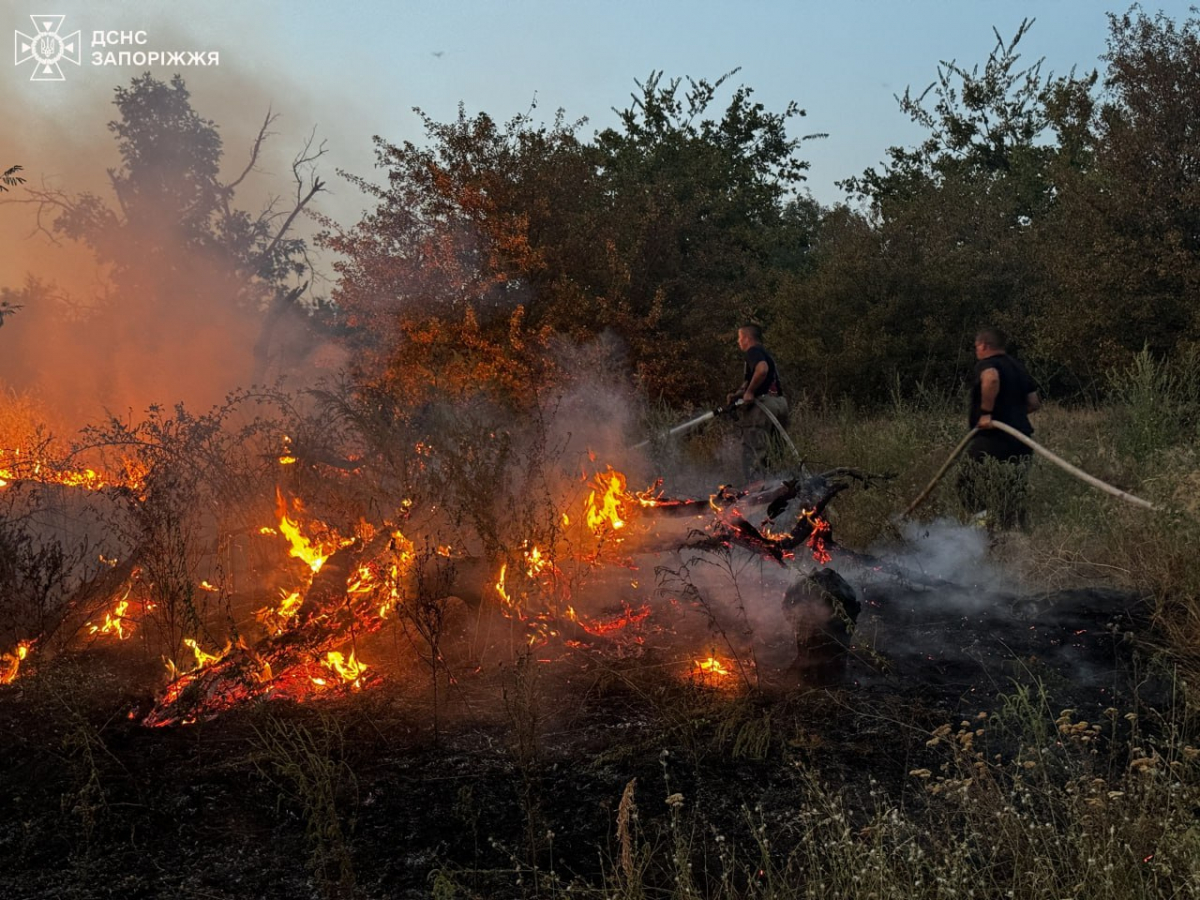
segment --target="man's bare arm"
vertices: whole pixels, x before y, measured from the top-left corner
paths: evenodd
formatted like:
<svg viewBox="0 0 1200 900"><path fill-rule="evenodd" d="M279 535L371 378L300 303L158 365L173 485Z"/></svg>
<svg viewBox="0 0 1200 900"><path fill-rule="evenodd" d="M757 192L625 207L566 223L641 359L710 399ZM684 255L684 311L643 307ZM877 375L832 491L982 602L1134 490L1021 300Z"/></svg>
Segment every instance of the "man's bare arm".
<svg viewBox="0 0 1200 900"><path fill-rule="evenodd" d="M985 370L981 373L981 415L976 427L983 428L990 428L1000 385L999 373L993 367Z"/></svg>
<svg viewBox="0 0 1200 900"><path fill-rule="evenodd" d="M757 388L763 384L768 376L769 372L769 367L766 361L759 361L755 368L750 381L746 387L744 392L743 399L748 402L754 399Z"/></svg>

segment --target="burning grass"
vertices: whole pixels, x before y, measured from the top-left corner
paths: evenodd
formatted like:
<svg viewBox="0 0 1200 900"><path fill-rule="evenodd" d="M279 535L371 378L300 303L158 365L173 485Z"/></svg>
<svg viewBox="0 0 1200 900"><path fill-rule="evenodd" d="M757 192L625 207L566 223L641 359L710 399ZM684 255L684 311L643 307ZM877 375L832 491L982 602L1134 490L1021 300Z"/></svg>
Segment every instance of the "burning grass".
<svg viewBox="0 0 1200 900"><path fill-rule="evenodd" d="M558 458L538 457L518 476L513 434L492 429L464 436L460 421L440 436L414 431L401 420L393 422L412 452L399 457L375 435L353 422L318 446L312 423L260 417L240 426L250 408L289 408L289 398L246 396L204 417L159 414L133 428L115 422L86 436L91 447L120 454L123 472L141 472L135 481L62 479L60 467L32 466L7 495L30 547L64 538L34 515L51 489L68 507L86 495L112 545L84 565L91 538L63 576L72 588L11 624L4 679L17 681L34 643L56 654L77 648L76 633L95 641L125 642L137 635L141 654L162 657L167 681L142 723L151 726L191 724L226 712L239 704L270 699L302 701L379 684L393 675L375 663L398 630L444 691L456 678L442 659L441 642L451 601L464 602L480 616L498 614L509 619L525 644L553 657L571 646L623 646L665 598L656 580L637 574L643 560L681 549L723 555L737 546L785 568L806 550L819 565L828 562L831 537L821 510L846 485L803 475L757 493L723 487L710 498L666 498L660 489L630 492L625 475L588 454L582 477L566 474ZM745 515L762 508L775 529L752 525ZM613 577L630 572L614 613ZM712 660L702 671L711 680L728 671ZM330 462L356 458L351 468Z"/></svg>
<svg viewBox="0 0 1200 900"><path fill-rule="evenodd" d="M885 509L897 510L938 459L939 411L912 412L921 422L808 421L807 449L864 469L906 472L896 483L834 471L821 478L795 472L752 490L723 486L685 496L630 476L544 432L522 436L485 408L443 419L361 408L351 398L297 415L295 398L247 396L208 416L161 413L136 427L114 423L80 442L138 477L69 483L32 468L1 491L4 603L0 608L0 715L18 744L0 767L0 790L16 798L25 826L0 829L7 896L84 895L104 856L133 833L151 835L118 863L132 894L388 897L432 888L440 896L990 896L1173 896L1200 877L1188 816L1200 798L1188 702L1144 686L1143 698L1166 700L1166 719L1121 689L1138 627L1105 607L1069 629L1019 617L1036 578L1072 570L1099 576L1098 547L1125 581L1154 589L1161 632L1181 646L1193 623L1187 534L1067 489L1046 498L1052 475L1035 472L1035 531L1014 598L941 608L955 587L938 576L849 549L887 535ZM808 583L807 574L840 571L858 585L848 599L831 577ZM1045 416L1047 442L1070 415L1052 410ZM234 859L228 834L257 838ZM1156 479L1183 458L1160 454ZM73 862L57 875L47 861L56 854ZM189 811L160 822L154 808Z"/></svg>

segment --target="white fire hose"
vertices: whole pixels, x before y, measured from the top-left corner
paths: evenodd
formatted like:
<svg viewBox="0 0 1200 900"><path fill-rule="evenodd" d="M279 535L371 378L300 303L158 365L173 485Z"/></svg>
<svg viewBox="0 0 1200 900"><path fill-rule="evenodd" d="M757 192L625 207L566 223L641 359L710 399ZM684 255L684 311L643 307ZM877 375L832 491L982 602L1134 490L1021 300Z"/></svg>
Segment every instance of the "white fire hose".
<svg viewBox="0 0 1200 900"><path fill-rule="evenodd" d="M1037 453L1075 477L1096 488L1133 504L1154 511L1161 509L1150 502L1108 484L1090 475L1064 460L1015 428L993 419L992 428L1005 432L1023 443ZM981 429L973 428L958 444L926 488L918 495L901 515L902 518L909 516L928 496L969 442Z"/></svg>
<svg viewBox="0 0 1200 900"><path fill-rule="evenodd" d="M664 434L664 439L690 430L712 419L718 415L730 412L746 404L744 398L739 398L727 407L717 408L671 429ZM803 458L797 449L784 428L777 418L769 409L755 400L750 402L758 407L775 427L783 439L795 455L799 463L803 464ZM646 447L651 443L648 439L630 447L631 451Z"/></svg>

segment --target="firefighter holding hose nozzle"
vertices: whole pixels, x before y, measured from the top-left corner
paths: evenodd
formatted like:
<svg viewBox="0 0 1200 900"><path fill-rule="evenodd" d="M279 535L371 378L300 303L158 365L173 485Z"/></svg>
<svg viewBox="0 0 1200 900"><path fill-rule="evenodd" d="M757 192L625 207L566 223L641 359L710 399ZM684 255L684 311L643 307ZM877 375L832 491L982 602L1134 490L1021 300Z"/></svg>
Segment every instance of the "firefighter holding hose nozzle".
<svg viewBox="0 0 1200 900"><path fill-rule="evenodd" d="M743 477L746 483L760 479L766 474L768 453L775 427L763 410L769 411L785 429L788 423L788 403L784 394L775 361L763 345L763 331L757 324L745 324L738 329L737 338L738 347L745 355L743 383L736 390L727 395L727 404L732 404L740 398L743 402L736 424L741 436Z"/></svg>

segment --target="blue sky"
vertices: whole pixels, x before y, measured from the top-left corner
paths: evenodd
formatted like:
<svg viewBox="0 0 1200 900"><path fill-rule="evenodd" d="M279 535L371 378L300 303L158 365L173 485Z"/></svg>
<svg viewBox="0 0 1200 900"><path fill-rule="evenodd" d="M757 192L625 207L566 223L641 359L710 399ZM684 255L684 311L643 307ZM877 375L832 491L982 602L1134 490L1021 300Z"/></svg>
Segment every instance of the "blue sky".
<svg viewBox="0 0 1200 900"><path fill-rule="evenodd" d="M1045 57L1044 70L1062 73L1099 67L1108 31L1105 3L1085 0L998 3L975 0L843 0L839 2L647 2L571 3L552 0L333 3L196 0L186 3L4 0L3 28L28 31L30 12L66 14L65 32L81 29L85 47L83 67L67 66L64 83L31 83L29 65L0 67L7 104L19 108L22 128L0 135L0 153L33 169L42 158L65 174L76 163L63 160L63 147L90 135L109 143L103 124L112 117L111 90L141 71L137 66L98 67L88 64L93 30L145 30L148 43L130 50L217 50L221 65L182 69L199 110L222 125L232 157L244 132L256 126L269 104L280 115L278 152L284 156L312 126L329 142L328 166L370 174L372 134L396 141L422 139L414 105L441 121L454 117L458 102L502 120L529 109L536 97L536 116L549 120L560 106L571 119L586 117L585 134L614 123L613 106L626 106L635 81L660 68L668 76L717 77L740 66L734 81L753 87L757 98L776 111L793 99L809 114L792 125L795 134L826 132L830 137L804 144L800 155L811 162L808 189L824 204L844 198L834 183L880 162L888 145L916 143L920 135L898 108L893 95L931 83L941 60L981 64L994 44L993 26L1008 39L1026 16L1037 20L1022 45L1024 61ZM1188 14L1187 2L1146 6L1180 19ZM343 185L338 202L354 204ZM158 65L154 73L165 78L174 70Z"/></svg>

